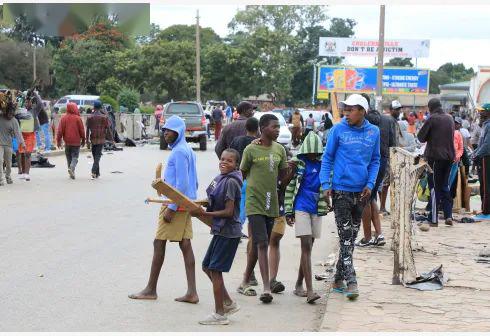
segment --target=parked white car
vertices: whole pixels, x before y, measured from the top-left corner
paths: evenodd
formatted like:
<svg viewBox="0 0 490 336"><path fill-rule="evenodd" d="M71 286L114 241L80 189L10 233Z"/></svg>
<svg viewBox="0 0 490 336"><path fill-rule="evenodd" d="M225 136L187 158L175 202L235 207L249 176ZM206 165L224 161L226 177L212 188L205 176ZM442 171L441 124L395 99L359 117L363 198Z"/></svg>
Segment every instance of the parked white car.
<svg viewBox="0 0 490 336"><path fill-rule="evenodd" d="M289 129L288 125L285 120L281 113L277 112L254 112L254 117L260 121L260 119L263 115L268 114L273 114L279 119L280 129L279 138L278 136L277 142L283 145L288 148L292 147L291 146L292 135Z"/></svg>
<svg viewBox="0 0 490 336"><path fill-rule="evenodd" d="M68 102L76 103L78 107L93 107L94 101L100 98L98 97L100 96L88 95L68 95L61 98L57 101L53 107L56 108L56 107L61 111L62 109L66 109L66 106Z"/></svg>

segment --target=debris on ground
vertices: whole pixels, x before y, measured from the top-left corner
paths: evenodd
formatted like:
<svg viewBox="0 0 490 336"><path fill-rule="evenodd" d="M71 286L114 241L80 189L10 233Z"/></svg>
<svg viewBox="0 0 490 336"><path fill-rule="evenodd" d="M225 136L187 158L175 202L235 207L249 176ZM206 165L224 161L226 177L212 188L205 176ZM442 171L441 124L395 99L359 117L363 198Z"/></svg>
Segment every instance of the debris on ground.
<svg viewBox="0 0 490 336"><path fill-rule="evenodd" d="M414 281L405 283L405 287L406 287L423 291L428 291L441 290L447 282L448 280L442 269L444 265L440 265L428 273L423 273L419 276Z"/></svg>

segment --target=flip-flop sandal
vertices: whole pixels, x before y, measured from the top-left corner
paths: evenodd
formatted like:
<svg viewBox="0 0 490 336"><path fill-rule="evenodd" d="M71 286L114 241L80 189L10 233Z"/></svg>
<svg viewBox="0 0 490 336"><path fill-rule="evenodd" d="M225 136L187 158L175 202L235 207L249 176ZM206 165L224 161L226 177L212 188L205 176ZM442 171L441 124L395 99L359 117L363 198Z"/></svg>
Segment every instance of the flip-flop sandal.
<svg viewBox="0 0 490 336"><path fill-rule="evenodd" d="M307 294L305 290L301 290L295 289L293 292L294 295L301 297L307 297Z"/></svg>
<svg viewBox="0 0 490 336"><path fill-rule="evenodd" d="M250 286L245 286L247 287L240 286L237 290L237 292L243 295L248 296L256 296L257 294L255 290Z"/></svg>
<svg viewBox="0 0 490 336"><path fill-rule="evenodd" d="M276 294L279 293L283 292L285 290L285 286L279 281L273 281L271 284L271 292Z"/></svg>
<svg viewBox="0 0 490 336"><path fill-rule="evenodd" d="M307 298L307 303L312 304L314 304L316 300L320 299L321 297L320 295L316 294L314 296L308 299Z"/></svg>
<svg viewBox="0 0 490 336"><path fill-rule="evenodd" d="M262 293L260 297L260 301L262 301L264 303L271 303L273 299L273 296L269 293Z"/></svg>

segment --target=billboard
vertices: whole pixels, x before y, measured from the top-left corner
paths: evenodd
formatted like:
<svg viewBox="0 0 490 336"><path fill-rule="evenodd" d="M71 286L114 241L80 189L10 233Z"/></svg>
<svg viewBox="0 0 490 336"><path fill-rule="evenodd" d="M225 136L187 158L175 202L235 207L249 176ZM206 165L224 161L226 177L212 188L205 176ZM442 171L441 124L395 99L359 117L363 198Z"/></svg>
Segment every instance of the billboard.
<svg viewBox="0 0 490 336"><path fill-rule="evenodd" d="M374 57L378 57L378 40L368 39L344 38L320 37L319 44L319 56L342 57L357 56ZM386 40L384 43L384 57L416 58L429 57L430 40L398 39L400 40Z"/></svg>
<svg viewBox="0 0 490 336"><path fill-rule="evenodd" d="M359 67L337 66L323 66L318 68L317 89L317 95L319 99L325 99L329 92L348 93L376 93L377 71L377 67ZM402 95L402 94L419 95L428 95L429 87L429 77L430 71L427 69L403 68L388 67L383 69L383 94Z"/></svg>

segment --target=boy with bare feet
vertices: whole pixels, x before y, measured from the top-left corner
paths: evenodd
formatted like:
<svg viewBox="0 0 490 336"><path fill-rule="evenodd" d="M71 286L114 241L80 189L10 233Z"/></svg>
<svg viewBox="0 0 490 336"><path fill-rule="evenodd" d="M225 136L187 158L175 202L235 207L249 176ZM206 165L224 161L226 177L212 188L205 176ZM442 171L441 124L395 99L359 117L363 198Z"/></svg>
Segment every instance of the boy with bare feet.
<svg viewBox="0 0 490 336"><path fill-rule="evenodd" d="M300 238L301 242L301 254L299 271L294 294L301 297L306 297L307 303L313 304L316 300L320 299L320 295L313 291L312 280L311 253L313 244L315 239L319 239L321 234L321 216L325 216L328 212L328 207L322 192L319 175L321 167L321 157L323 153L322 143L322 139L313 132L309 132L299 150L299 153L293 159L295 166L294 176L287 188L285 200L286 216L288 223L295 224L296 237ZM303 286L303 278L306 285L306 292Z"/></svg>
<svg viewBox="0 0 490 336"><path fill-rule="evenodd" d="M140 299L153 300L157 299L157 282L164 260L167 241L178 242L184 258L188 289L186 294L182 297L174 299L175 301L193 303L198 303L199 299L196 291L195 268L195 261L191 243L192 233L191 214L181 210L174 204L162 206L159 216L159 223L154 244L154 252L149 280L147 286L141 292L129 295L130 299ZM164 174L164 181L172 186L191 199L196 199L198 186L195 154L185 140L185 123L179 116L171 116L163 127L165 139L172 151L169 157Z"/></svg>

